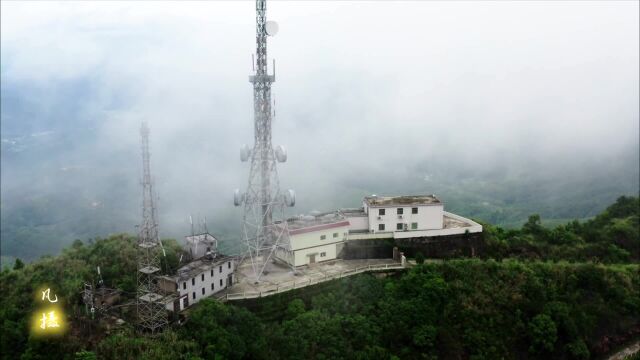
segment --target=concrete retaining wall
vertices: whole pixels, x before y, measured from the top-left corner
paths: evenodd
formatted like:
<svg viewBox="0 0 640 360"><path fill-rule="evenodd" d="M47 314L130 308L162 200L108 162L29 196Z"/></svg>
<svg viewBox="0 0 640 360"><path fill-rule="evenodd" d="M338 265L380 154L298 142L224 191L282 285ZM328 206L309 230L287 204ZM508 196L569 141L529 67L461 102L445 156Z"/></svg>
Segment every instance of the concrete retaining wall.
<svg viewBox="0 0 640 360"><path fill-rule="evenodd" d="M460 234L432 237L416 237L397 239L384 239L350 240L346 241L340 252L338 250L338 257L344 259L363 259L372 258L374 259L393 258L393 247L396 246L408 257L415 257L416 252L420 252L427 258L446 258L460 256L464 256L471 257L480 255L484 249L484 239L482 233L469 233L465 234Z"/></svg>

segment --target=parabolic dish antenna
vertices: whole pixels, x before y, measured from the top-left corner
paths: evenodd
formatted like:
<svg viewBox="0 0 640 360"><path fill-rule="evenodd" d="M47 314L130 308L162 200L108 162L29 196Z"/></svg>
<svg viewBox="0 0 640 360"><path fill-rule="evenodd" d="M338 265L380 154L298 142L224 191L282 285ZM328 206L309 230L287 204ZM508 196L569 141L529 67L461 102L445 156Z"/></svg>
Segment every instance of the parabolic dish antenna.
<svg viewBox="0 0 640 360"><path fill-rule="evenodd" d="M279 29L278 23L274 21L267 21L265 25L265 28L267 35L271 36L275 36L277 33Z"/></svg>

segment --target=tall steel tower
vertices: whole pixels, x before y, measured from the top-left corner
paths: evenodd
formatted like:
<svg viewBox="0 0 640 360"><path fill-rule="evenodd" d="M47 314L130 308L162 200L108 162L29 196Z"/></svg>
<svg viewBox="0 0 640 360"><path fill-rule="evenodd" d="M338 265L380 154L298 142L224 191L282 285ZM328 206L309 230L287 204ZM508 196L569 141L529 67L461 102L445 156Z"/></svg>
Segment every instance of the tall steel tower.
<svg viewBox="0 0 640 360"><path fill-rule="evenodd" d="M137 295L136 300L139 329L154 333L159 331L168 324L167 315L163 301L163 296L159 293L156 278L160 273L160 253L162 245L158 236L158 224L156 218L156 211L150 171L149 132L147 124L143 122L140 129L141 137L143 172L142 185L143 191L142 222L139 228L137 270Z"/></svg>
<svg viewBox="0 0 640 360"><path fill-rule="evenodd" d="M289 233L284 214L284 206L295 206L295 194L292 189L281 193L277 171L276 162L285 162L287 158L286 149L282 146L272 147L272 127L271 85L275 80L275 60L273 68L273 74L269 75L267 67L267 36L274 36L278 29L277 23L266 20L266 0L256 0L256 57L254 67L254 74L248 77L254 88L254 145L252 150L245 144L241 150L241 161L251 161L248 185L245 194L236 189L233 200L236 206L244 205L242 237L246 247L245 259L250 259L256 282L260 280L267 264L275 256L289 256Z"/></svg>

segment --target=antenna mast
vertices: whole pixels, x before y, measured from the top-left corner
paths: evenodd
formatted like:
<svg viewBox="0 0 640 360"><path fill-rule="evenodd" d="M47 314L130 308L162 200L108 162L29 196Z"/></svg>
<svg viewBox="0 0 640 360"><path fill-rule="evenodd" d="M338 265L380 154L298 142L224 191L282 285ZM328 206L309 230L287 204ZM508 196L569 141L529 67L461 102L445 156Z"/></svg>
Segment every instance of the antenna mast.
<svg viewBox="0 0 640 360"><path fill-rule="evenodd" d="M140 129L142 150L143 170L142 186L143 190L142 223L139 228L138 244L137 279L137 293L136 300L139 329L155 333L159 331L168 324L167 315L162 295L160 295L156 279L160 271L160 245L152 186L150 167L149 138L149 128L144 121Z"/></svg>
<svg viewBox="0 0 640 360"><path fill-rule="evenodd" d="M256 0L256 51L255 72L249 79L254 89L254 145L252 150L245 145L241 151L241 160L251 163L247 191L241 194L237 189L234 198L235 206L244 205L242 237L246 247L243 259L250 258L256 282L259 282L269 261L274 255L289 256L289 231L284 215L284 207L295 205L295 196L293 190L288 190L285 194L281 193L276 166L276 162L286 162L286 151L281 145L274 149L272 142L272 126L271 87L275 79L275 74L269 75L267 67L267 36L275 35L278 28L277 23L266 20L266 0Z"/></svg>

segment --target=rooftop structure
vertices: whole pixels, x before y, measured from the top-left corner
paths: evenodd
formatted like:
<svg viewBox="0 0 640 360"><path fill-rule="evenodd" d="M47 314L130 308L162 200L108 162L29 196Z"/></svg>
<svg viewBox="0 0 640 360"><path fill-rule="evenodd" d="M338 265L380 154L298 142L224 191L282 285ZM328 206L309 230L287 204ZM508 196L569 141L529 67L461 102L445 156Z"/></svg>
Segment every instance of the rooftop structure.
<svg viewBox="0 0 640 360"><path fill-rule="evenodd" d="M213 252L217 252L217 248L218 240L212 235L208 233L203 233L201 234L197 234L185 237L185 250L188 251L192 259L197 259L202 257L208 254Z"/></svg>
<svg viewBox="0 0 640 360"><path fill-rule="evenodd" d="M321 227L327 228L328 225L332 225L346 221L346 218L337 211L313 215L301 215L287 219L288 226L290 233L301 233L302 230Z"/></svg>
<svg viewBox="0 0 640 360"><path fill-rule="evenodd" d="M210 269L217 264L229 261L234 258L230 256L218 255L220 256L205 256L189 263L181 267L177 270L176 277L179 280L190 279L195 276L201 273Z"/></svg>
<svg viewBox="0 0 640 360"><path fill-rule="evenodd" d="M441 201L433 194L431 195L390 196L378 196L374 195L368 196L364 198L364 202L369 206L373 207L384 206L389 206L404 205L408 206L413 205L420 205L441 204Z"/></svg>

